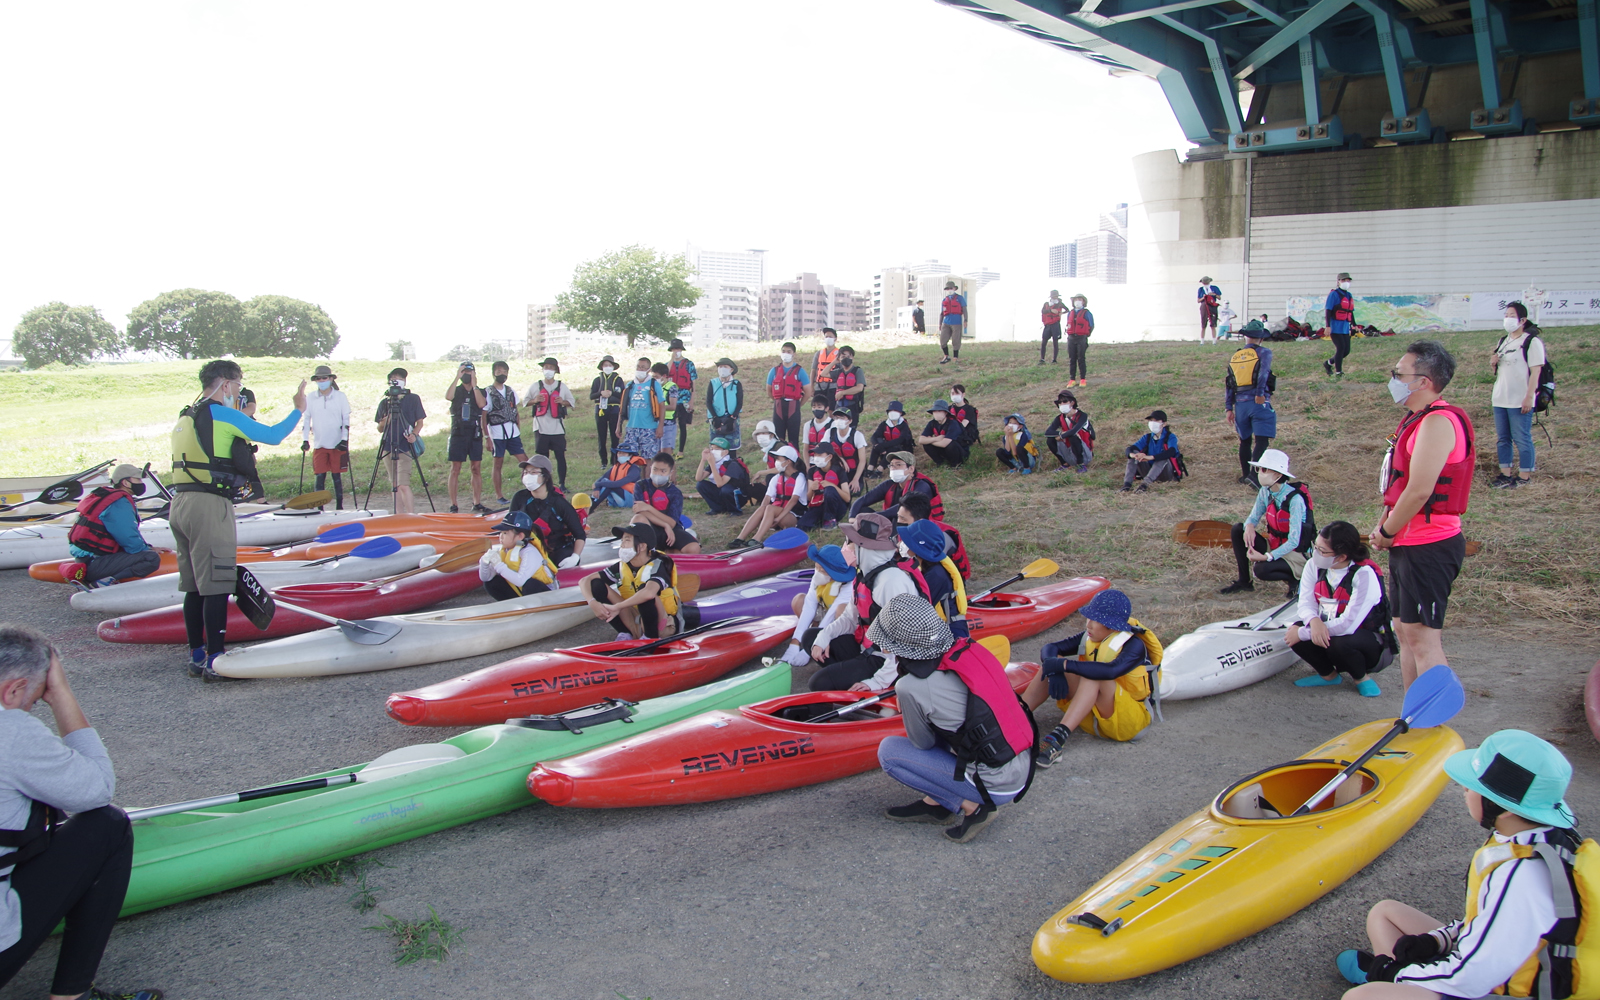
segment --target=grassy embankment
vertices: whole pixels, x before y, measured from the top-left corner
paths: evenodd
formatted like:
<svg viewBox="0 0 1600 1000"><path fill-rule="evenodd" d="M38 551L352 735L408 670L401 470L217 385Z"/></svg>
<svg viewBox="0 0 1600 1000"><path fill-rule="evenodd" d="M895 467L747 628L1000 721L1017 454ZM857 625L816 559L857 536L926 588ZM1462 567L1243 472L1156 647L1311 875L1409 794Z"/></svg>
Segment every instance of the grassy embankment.
<svg viewBox="0 0 1600 1000"><path fill-rule="evenodd" d="M1091 385L1076 392L1099 430L1099 453L1090 474L1015 476L998 473L992 455L1003 415L1019 410L1037 431L1047 423L1066 366L1035 366L1036 347L982 343L969 346L961 363L938 367L936 347L924 344L864 353L871 430L889 398L901 398L920 426L922 410L960 380L983 415L984 443L964 470L938 474L951 521L966 533L978 581L1000 578L1041 554L1058 560L1067 574L1104 574L1131 592L1138 614L1169 639L1201 622L1262 607L1282 593L1268 584L1243 598L1220 598L1215 592L1233 573L1231 553L1178 547L1169 538L1174 521L1201 518L1235 520L1248 509L1252 493L1237 484L1236 441L1221 415L1221 380L1229 348L1163 343L1092 346ZM1588 454L1600 436L1594 388L1600 380L1600 329L1554 329L1546 336L1560 375L1560 402L1547 422L1555 447L1536 429L1540 468L1532 488L1507 492L1484 488L1495 463L1488 358L1496 333L1445 334L1461 365L1449 398L1466 406L1478 426L1480 466L1484 471L1467 518L1468 534L1484 547L1469 559L1451 612L1452 623L1509 626L1516 632L1600 631L1600 532L1596 532L1596 476ZM0 474L42 474L85 467L112 456L160 465L172 416L193 396L193 361L1 376ZM1319 365L1331 348L1318 342L1273 345L1279 380L1277 441L1312 488L1319 525L1340 517L1369 528L1377 512L1376 474L1386 438L1399 417L1383 385L1407 338L1357 340L1342 383L1325 379ZM1168 411L1192 475L1149 496L1119 494L1124 447L1143 432L1143 417L1154 407ZM376 441L370 420L389 362L345 362L337 370L355 408L354 466L364 497ZM445 388L454 365L435 362L407 365L430 412L424 468L439 510L445 507ZM243 362L267 419L283 413L295 384L315 363L266 358ZM570 487L584 489L598 472L593 426L582 403L593 371L569 371L581 406L569 425ZM260 454L262 475L273 497L287 497L299 491L298 436ZM710 549L722 547L738 528L733 518L708 518L690 486L688 510ZM747 386L745 434L768 408L757 388L772 358L741 363ZM708 438L703 421L691 427L690 450L696 456ZM624 519L625 512L607 509L596 515L602 529ZM381 476L372 503L387 507L388 492ZM680 484L692 479L692 455L680 472ZM521 383L535 366L525 362L516 366Z"/></svg>

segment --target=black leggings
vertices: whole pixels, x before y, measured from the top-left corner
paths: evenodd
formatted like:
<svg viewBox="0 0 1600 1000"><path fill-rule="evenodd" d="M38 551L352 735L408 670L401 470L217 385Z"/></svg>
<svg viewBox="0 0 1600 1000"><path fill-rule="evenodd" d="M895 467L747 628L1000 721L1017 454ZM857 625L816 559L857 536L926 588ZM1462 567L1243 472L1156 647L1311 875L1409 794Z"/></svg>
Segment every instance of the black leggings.
<svg viewBox="0 0 1600 1000"><path fill-rule="evenodd" d="M128 887L134 847L130 822L123 810L106 806L76 814L54 831L49 847L11 872L10 884L21 900L21 934L18 941L0 954L0 987L9 982L62 920L66 921L50 993L57 995L77 995L90 989Z"/></svg>
<svg viewBox="0 0 1600 1000"><path fill-rule="evenodd" d="M1040 349L1040 362L1044 360L1046 344L1052 344L1052 361L1058 361L1060 348L1061 328L1059 323L1044 324Z"/></svg>
<svg viewBox="0 0 1600 1000"><path fill-rule="evenodd" d="M1069 377L1087 378L1086 351L1089 338L1085 335L1078 335L1068 334L1067 339L1069 362Z"/></svg>
<svg viewBox="0 0 1600 1000"><path fill-rule="evenodd" d="M608 467L613 458L615 448L620 445L621 437L618 425L618 418L621 412L621 407L615 407L598 414L595 421L598 443L598 450L602 471Z"/></svg>
<svg viewBox="0 0 1600 1000"><path fill-rule="evenodd" d="M190 650L204 647L208 657L223 652L225 639L229 595L225 594L203 596L197 593L186 593L183 605L184 619Z"/></svg>
<svg viewBox="0 0 1600 1000"><path fill-rule="evenodd" d="M811 678L808 685L811 691L846 690L854 684L871 678L883 665L885 657L873 652L863 653L852 633L834 639L829 646L829 660Z"/></svg>
<svg viewBox="0 0 1600 1000"><path fill-rule="evenodd" d="M531 578L523 585L521 594L517 593L509 582L497 574L484 584L484 589L493 600L498 601L510 600L518 597L549 592L549 586L537 580Z"/></svg>
<svg viewBox="0 0 1600 1000"><path fill-rule="evenodd" d="M335 497L336 510L342 510L343 485L341 473L317 473L315 476L314 489L319 492L324 489L327 476L332 475L334 497Z"/></svg>
<svg viewBox="0 0 1600 1000"><path fill-rule="evenodd" d="M1360 629L1347 635L1330 637L1330 646L1326 649L1306 640L1292 644L1292 650L1321 676L1328 677L1342 671L1355 680L1362 680L1376 665L1382 650L1382 638L1373 630Z"/></svg>
<svg viewBox="0 0 1600 1000"><path fill-rule="evenodd" d="M1331 360L1332 367L1337 372L1342 372L1342 362L1350 354L1351 340L1351 335L1347 334L1342 335L1330 334L1330 338L1333 343L1335 352Z"/></svg>
<svg viewBox="0 0 1600 1000"><path fill-rule="evenodd" d="M1249 462L1258 460L1271 443L1272 437L1254 436L1253 445L1250 438L1240 438L1238 454L1242 474L1253 483L1260 484Z"/></svg>
<svg viewBox="0 0 1600 1000"><path fill-rule="evenodd" d="M1269 561L1254 563L1253 575L1258 579L1267 582L1276 581L1294 583L1296 579L1292 568L1286 560L1280 558ZM1238 582L1249 582L1252 571L1244 538L1244 524L1234 523L1231 532L1231 539L1238 572ZM1254 550L1261 553L1269 552L1271 547L1266 535L1258 533L1255 538Z"/></svg>
<svg viewBox="0 0 1600 1000"><path fill-rule="evenodd" d="M798 404L794 401L780 401L774 405L773 420L777 439L781 442L786 442L792 445L798 450L802 449L802 436L801 432L802 420ZM785 416L784 408L792 408L792 412Z"/></svg>
<svg viewBox="0 0 1600 1000"><path fill-rule="evenodd" d="M678 430L678 441L677 450L681 453L686 450L688 435L688 428L693 416L692 411L687 409L680 403L676 407L675 418Z"/></svg>
<svg viewBox="0 0 1600 1000"><path fill-rule="evenodd" d="M645 638L660 638L660 617L658 613L656 600L649 600L632 607L639 614ZM602 578L596 577L589 584L590 594L595 600L603 604L611 603L608 593L608 587ZM619 633L628 631L620 617L610 623Z"/></svg>
<svg viewBox="0 0 1600 1000"><path fill-rule="evenodd" d="M536 444L536 453L543 456L555 455L555 460L558 482L563 492L566 487L567 466L566 455L566 434L547 434L535 432Z"/></svg>

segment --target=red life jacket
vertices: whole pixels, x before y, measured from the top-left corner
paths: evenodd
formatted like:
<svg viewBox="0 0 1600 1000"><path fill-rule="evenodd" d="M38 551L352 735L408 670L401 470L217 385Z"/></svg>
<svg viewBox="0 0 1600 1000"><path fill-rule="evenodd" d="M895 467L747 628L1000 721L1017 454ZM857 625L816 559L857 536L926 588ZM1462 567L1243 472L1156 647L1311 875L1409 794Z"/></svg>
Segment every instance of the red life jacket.
<svg viewBox="0 0 1600 1000"><path fill-rule="evenodd" d="M930 520L942 521L944 513L942 501L937 485L928 477L919 472L914 471L911 477L904 483L895 483L891 482L886 493L885 506L897 506L918 481L927 483L931 491L930 500Z"/></svg>
<svg viewBox="0 0 1600 1000"><path fill-rule="evenodd" d="M998 768L1020 754L1031 755L1036 739L1034 722L1011 687L1002 664L984 647L969 639L957 639L937 667L956 674L969 691L966 716L960 729L953 733L939 731L957 758L955 780L964 780L967 766L975 763ZM979 778L975 783L984 799L988 801L988 794ZM1020 799L1027 789L1027 783L1016 798ZM1031 784L1032 770L1030 761L1029 780Z"/></svg>
<svg viewBox="0 0 1600 1000"><path fill-rule="evenodd" d="M781 506L787 503L793 496L799 476L785 476L780 473L772 479L776 489L770 502L775 506Z"/></svg>
<svg viewBox="0 0 1600 1000"><path fill-rule="evenodd" d="M971 569L969 558L959 531L935 518L931 518L954 543L954 549L948 554L964 579L970 578Z"/></svg>
<svg viewBox="0 0 1600 1000"><path fill-rule="evenodd" d="M557 380L553 389L547 387L542 378L537 385L536 399L531 410L535 417L552 417L556 419L562 419L566 416L567 408L564 400L559 396L563 383Z"/></svg>
<svg viewBox="0 0 1600 1000"><path fill-rule="evenodd" d="M899 560L895 564L910 576L919 595L924 599L932 603L931 588L916 561L912 560Z"/></svg>
<svg viewBox="0 0 1600 1000"><path fill-rule="evenodd" d="M809 483L807 499L807 507L817 507L822 505L824 501L823 487L830 484L837 487L840 482L839 476L831 469L820 469L813 467L809 472Z"/></svg>
<svg viewBox="0 0 1600 1000"><path fill-rule="evenodd" d="M1060 323L1062 314L1066 309L1065 304L1048 302L1042 307L1041 318L1042 322L1047 325Z"/></svg>
<svg viewBox="0 0 1600 1000"><path fill-rule="evenodd" d="M1465 411L1454 405L1437 401L1414 414L1409 414L1403 419L1393 437L1387 458L1389 469L1388 481L1382 497L1385 507L1392 509L1405 489L1404 479L1409 470L1410 456L1405 447L1416 434L1424 417L1431 412L1442 412L1456 418L1460 433L1465 433L1466 445L1465 454L1461 461L1444 465L1436 482L1433 493L1421 510L1427 520L1433 513L1456 515L1466 512L1468 505L1476 459L1473 425Z"/></svg>
<svg viewBox="0 0 1600 1000"><path fill-rule="evenodd" d="M1353 317L1353 296L1347 291L1343 289L1335 289L1333 293L1339 297L1339 304L1333 309L1333 317L1334 321L1350 322Z"/></svg>
<svg viewBox="0 0 1600 1000"><path fill-rule="evenodd" d="M648 478L644 478L635 483L635 497L639 500L643 500L659 511L664 512L669 508L671 501L670 494L663 488L657 488Z"/></svg>
<svg viewBox="0 0 1600 1000"><path fill-rule="evenodd" d="M964 306L958 293L944 296L941 309L941 318L955 315L959 320L964 314Z"/></svg>
<svg viewBox="0 0 1600 1000"><path fill-rule="evenodd" d="M805 425L808 448L813 448L824 441L831 428L831 421L819 429L813 421L807 421Z"/></svg>
<svg viewBox="0 0 1600 1000"><path fill-rule="evenodd" d="M885 421L880 426L878 435L881 439L883 447L887 450L906 450L895 446L909 439L907 427L904 422L896 426L891 426Z"/></svg>
<svg viewBox="0 0 1600 1000"><path fill-rule="evenodd" d="M109 555L122 551L121 546L109 532L102 521L103 512L119 499L127 499L132 503L132 495L116 487L102 486L93 490L80 501L76 508L78 518L69 530L68 538L69 544L85 551L101 555Z"/></svg>
<svg viewBox="0 0 1600 1000"><path fill-rule="evenodd" d="M679 360L670 362L668 369L669 376L680 389L691 389L693 381L690 370L690 363L686 360Z"/></svg>
<svg viewBox="0 0 1600 1000"><path fill-rule="evenodd" d="M1291 522L1290 502L1294 494L1301 495L1306 509L1296 552L1307 552L1311 549L1316 532L1312 511L1313 503L1309 491L1303 483L1295 482L1290 485L1291 495L1280 508L1276 497L1269 492L1265 515L1269 539L1274 549L1288 541Z"/></svg>
<svg viewBox="0 0 1600 1000"><path fill-rule="evenodd" d="M833 381L829 374L830 369L837 359L840 350L836 347L832 348L825 347L818 351L816 359L816 369L813 374L814 381L821 383L829 383Z"/></svg>
<svg viewBox="0 0 1600 1000"><path fill-rule="evenodd" d="M864 575L858 571L854 587L854 593L858 623L853 635L864 652L870 646L866 639L868 627L882 609L873 599L872 588L877 579L884 571L892 569L905 569L892 559Z"/></svg>
<svg viewBox="0 0 1600 1000"><path fill-rule="evenodd" d="M1364 566L1371 568L1378 580L1380 599L1369 612L1359 627L1364 630L1379 631L1387 624L1389 617L1383 595L1382 582L1383 570L1370 559L1351 563L1337 586L1330 586L1328 579L1329 570L1318 570L1313 593L1318 600L1332 599L1336 601L1336 615L1343 614L1352 595L1353 580L1358 568Z"/></svg>
<svg viewBox="0 0 1600 1000"><path fill-rule="evenodd" d="M1073 309L1067 315L1065 327L1068 335L1081 335L1086 336L1092 334L1092 327L1087 309Z"/></svg>
<svg viewBox="0 0 1600 1000"><path fill-rule="evenodd" d="M773 378L769 387L774 400L798 401L804 398L804 387L802 380L803 370L797 364L786 367L781 364L773 368Z"/></svg>
<svg viewBox="0 0 1600 1000"><path fill-rule="evenodd" d="M847 430L842 438L836 429L830 429L826 435L825 440L832 445L837 460L843 463L848 474L853 475L859 464L859 449L854 441L855 431Z"/></svg>
<svg viewBox="0 0 1600 1000"><path fill-rule="evenodd" d="M1070 418L1065 414L1057 413L1055 424L1058 437L1077 436L1084 446L1092 451L1096 436L1091 420L1085 412L1076 408Z"/></svg>
<svg viewBox="0 0 1600 1000"><path fill-rule="evenodd" d="M834 380L835 389L848 389L856 387L859 382L860 369L853 365L848 371L840 372ZM859 394L847 398L846 402L853 400L859 400Z"/></svg>

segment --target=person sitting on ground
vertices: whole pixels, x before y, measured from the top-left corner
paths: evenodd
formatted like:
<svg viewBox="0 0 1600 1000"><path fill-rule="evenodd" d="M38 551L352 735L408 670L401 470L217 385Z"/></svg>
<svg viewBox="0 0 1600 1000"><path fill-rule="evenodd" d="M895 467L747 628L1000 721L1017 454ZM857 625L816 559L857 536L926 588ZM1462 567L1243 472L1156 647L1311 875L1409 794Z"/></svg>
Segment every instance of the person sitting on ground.
<svg viewBox="0 0 1600 1000"><path fill-rule="evenodd" d="M801 474L799 453L789 444L778 446L774 454L776 465L774 473L769 479L765 495L733 540L732 548L759 546L767 535L777 530L795 526L797 518L796 512L806 505L808 490L807 478Z"/></svg>
<svg viewBox="0 0 1600 1000"><path fill-rule="evenodd" d="M969 578L971 573L970 563L959 530L932 516L932 503L928 497L918 492L907 495L897 509L895 520L897 527L907 526L920 521L930 521L938 526L945 536L944 551L953 561L962 580Z"/></svg>
<svg viewBox="0 0 1600 1000"><path fill-rule="evenodd" d="M1095 430L1088 414L1079 409L1075 394L1063 389L1056 397L1057 415L1052 421L1046 433L1047 448L1058 460L1057 472L1072 467L1078 474L1087 473L1092 459L1095 440Z"/></svg>
<svg viewBox="0 0 1600 1000"><path fill-rule="evenodd" d="M912 448L911 430L905 422L903 404L898 400L891 400L887 406L885 420L879 423L870 438L870 452L867 471L869 475L881 475L887 468L890 454L897 451L910 452Z"/></svg>
<svg viewBox="0 0 1600 1000"><path fill-rule="evenodd" d="M1562 995L1558 985L1548 994L1535 988L1541 976L1541 960L1575 942L1579 919L1558 920L1554 887L1560 886L1564 898L1587 885L1581 872L1574 876L1573 860L1580 846L1575 814L1565 799L1573 767L1556 747L1526 731L1511 729L1494 732L1479 747L1454 753L1443 764L1447 775L1464 788L1465 812L1490 834L1474 855L1467 874L1465 918L1446 922L1390 898L1374 904L1365 921L1371 951L1344 950L1335 959L1336 968L1357 987L1343 994L1347 1000L1432 1000L1443 997ZM1576 863L1587 868L1590 846ZM1579 971L1575 960L1568 967L1574 975Z"/></svg>
<svg viewBox="0 0 1600 1000"><path fill-rule="evenodd" d="M479 562L479 576L488 595L498 602L532 594L545 593L557 585L554 566L548 559L528 514L514 510L508 512L495 529L499 534L499 541L484 553Z"/></svg>
<svg viewBox="0 0 1600 1000"><path fill-rule="evenodd" d="M1334 521L1323 527L1315 542L1309 561L1314 572L1304 572L1299 585L1298 620L1287 628L1284 643L1315 671L1317 676L1296 679L1296 687L1339 686L1343 672L1356 681L1359 695L1377 697L1381 690L1369 673L1376 669L1384 649L1392 642L1390 615L1384 592L1381 569L1375 564L1359 530L1346 521Z"/></svg>
<svg viewBox="0 0 1600 1000"><path fill-rule="evenodd" d="M604 502L613 507L632 507L634 485L646 474L647 464L643 458L620 446L615 449L615 460L608 470L595 482L593 499L596 504Z"/></svg>
<svg viewBox="0 0 1600 1000"><path fill-rule="evenodd" d="M1000 467L1011 473L1031 474L1037 470L1041 456L1039 450L1026 426L1024 418L1019 413L1013 413L1006 418L1002 447L996 449L995 454Z"/></svg>
<svg viewBox="0 0 1600 1000"><path fill-rule="evenodd" d="M124 901L132 865L134 840L127 814L111 804L116 785L114 769L100 737L88 722L70 686L57 651L38 631L8 624L0 627L0 988L10 981L64 920L50 993L57 1000L114 1000L160 1000L161 992L149 988L120 994L95 988L93 981ZM56 734L31 713L41 699L52 709Z"/></svg>
<svg viewBox="0 0 1600 1000"><path fill-rule="evenodd" d="M969 452L979 442L981 435L979 424L979 415L977 407L971 403L964 385L956 382L951 388L950 401L950 418L962 427L961 441L967 446Z"/></svg>
<svg viewBox="0 0 1600 1000"><path fill-rule="evenodd" d="M1126 450L1127 461L1124 482L1118 492L1128 492L1134 490L1133 483L1136 478L1142 479L1136 491L1141 493L1148 492L1150 486L1157 483L1180 480L1185 473L1177 437L1169 430L1166 412L1154 409L1146 418L1148 431Z"/></svg>
<svg viewBox="0 0 1600 1000"><path fill-rule="evenodd" d="M874 690L887 689L894 681L893 663L867 640L867 628L883 607L898 594L922 596L916 579L899 561L896 529L891 521L879 514L863 514L856 518L854 524L842 526L847 542L841 547L847 562L855 568L856 577L849 600L835 602L825 619L811 649L811 658L823 666L809 681L810 690L846 690L861 681L876 678Z"/></svg>
<svg viewBox="0 0 1600 1000"><path fill-rule="evenodd" d="M846 517L851 488L843 483L832 444L824 442L815 446L809 458L809 466L806 471L806 500L796 520L797 526L808 531L818 528L833 528L840 519Z"/></svg>
<svg viewBox="0 0 1600 1000"><path fill-rule="evenodd" d="M1249 563L1256 563L1253 571L1256 580L1288 582L1291 597L1311 549L1316 532L1309 489L1291 476L1288 456L1279 449L1267 449L1258 460L1250 463L1262 483L1250 513L1245 520L1232 526L1232 545L1238 569L1238 580L1220 589L1221 594L1254 591ZM1264 522L1266 533L1258 534L1257 525Z"/></svg>
<svg viewBox="0 0 1600 1000"><path fill-rule="evenodd" d="M1163 648L1153 632L1131 617L1131 601L1122 591L1111 589L1097 593L1080 611L1086 621L1085 630L1057 643L1046 643L1041 652L1042 669L1021 696L1031 711L1038 708L1048 698L1054 698L1063 713L1061 722L1041 740L1036 766L1047 768L1059 757L1073 730L1081 727L1087 733L1120 742L1134 740L1151 722L1152 677L1149 666L1159 666Z"/></svg>
<svg viewBox="0 0 1600 1000"><path fill-rule="evenodd" d="M1002 664L986 648L968 639L957 639L926 601L916 596L896 596L869 629L869 640L897 660L900 675L894 686L907 735L886 737L879 745L879 762L888 776L925 796L907 805L886 809L887 818L905 822L929 822L947 826L945 837L956 842L968 842L995 817L999 805L1022 799L1032 779L1034 725L1014 695Z"/></svg>
<svg viewBox="0 0 1600 1000"><path fill-rule="evenodd" d="M855 427L854 418L847 405L839 404L834 407L832 426L822 442L830 446L833 457L833 466L842 484L846 485L851 493L860 492L865 471L868 444L865 435Z"/></svg>
<svg viewBox="0 0 1600 1000"><path fill-rule="evenodd" d="M753 436L760 460L760 464L752 463L751 476L753 482L763 482L775 472L777 465L775 452L784 442L777 435L773 421L764 419L757 422Z"/></svg>
<svg viewBox="0 0 1600 1000"><path fill-rule="evenodd" d="M77 518L67 534L68 550L72 559L62 564L60 572L64 581L82 586L105 587L124 580L147 576L159 568L161 556L142 539L134 498L144 494L143 471L130 464L121 464L113 469L109 485L92 489L77 505Z"/></svg>
<svg viewBox="0 0 1600 1000"><path fill-rule="evenodd" d="M811 402L812 418L803 425L803 439L805 446L805 454L809 455L811 449L826 439L828 433L832 426L831 412L833 406L829 393L820 391L813 394Z"/></svg>
<svg viewBox="0 0 1600 1000"><path fill-rule="evenodd" d="M809 663L811 649L821 628L821 620L841 597L848 601L852 591L851 584L855 578L855 569L847 563L840 547L836 545L818 546L810 544L807 555L815 567L806 592L793 598L791 608L797 619L796 627L782 659L794 666L804 666Z"/></svg>
<svg viewBox="0 0 1600 1000"><path fill-rule="evenodd" d="M750 471L741 458L731 452L731 444L726 437L714 437L708 448L703 451L695 474L697 490L708 506L708 513L713 516L721 514L738 516L750 493Z"/></svg>
<svg viewBox="0 0 1600 1000"><path fill-rule="evenodd" d="M968 446L965 442L965 428L950 417L950 404L945 400L937 400L929 410L930 420L917 440L934 464L955 467L963 464L968 454Z"/></svg>
<svg viewBox="0 0 1600 1000"><path fill-rule="evenodd" d="M612 528L613 534L619 538L619 561L583 578L578 587L596 618L616 627L618 639L659 639L676 634L680 600L676 569L671 558L659 552L660 536L654 525L640 522Z"/></svg>
<svg viewBox="0 0 1600 1000"><path fill-rule="evenodd" d="M839 356L833 371L833 399L835 408L842 406L850 414L851 428L857 428L864 405L866 378L864 371L856 365L854 348L846 346L839 348Z"/></svg>
<svg viewBox="0 0 1600 1000"><path fill-rule="evenodd" d="M850 517L855 518L876 504L884 504L880 513L892 520L896 517L899 503L910 493L920 493L929 497L934 513L934 520L943 520L943 506L937 485L928 477L915 470L915 456L909 450L889 454L889 478L858 498L851 506Z"/></svg>
<svg viewBox="0 0 1600 1000"><path fill-rule="evenodd" d="M899 536L899 553L910 562L913 575L920 575L929 600L957 638L970 636L966 621L967 597L961 573L948 553L948 539L938 522L924 519L897 528Z"/></svg>
<svg viewBox="0 0 1600 1000"><path fill-rule="evenodd" d="M587 539L585 523L566 496L554 485L554 471L549 457L535 454L520 464L523 488L513 495L510 511L522 512L529 517L532 529L548 558L561 569L579 565Z"/></svg>
<svg viewBox="0 0 1600 1000"><path fill-rule="evenodd" d="M684 497L673 481L676 461L671 452L663 450L653 457L648 476L634 485L635 500L631 522L653 524L658 530L660 551L696 555L700 550L698 536L682 522Z"/></svg>

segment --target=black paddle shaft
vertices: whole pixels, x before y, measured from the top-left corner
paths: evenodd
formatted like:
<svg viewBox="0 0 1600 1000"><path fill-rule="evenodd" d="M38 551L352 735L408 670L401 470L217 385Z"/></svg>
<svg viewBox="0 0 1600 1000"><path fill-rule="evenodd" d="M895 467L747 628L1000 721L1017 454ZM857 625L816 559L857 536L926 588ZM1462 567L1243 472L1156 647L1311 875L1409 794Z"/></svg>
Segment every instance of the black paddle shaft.
<svg viewBox="0 0 1600 1000"><path fill-rule="evenodd" d="M1334 782L1341 783L1359 770L1376 755L1384 750L1393 739L1409 730L1409 725L1404 718L1397 720L1386 734L1352 763L1346 766L1329 785L1320 790L1309 800L1297 809L1292 815L1298 816L1307 814L1324 798L1338 787Z"/></svg>

